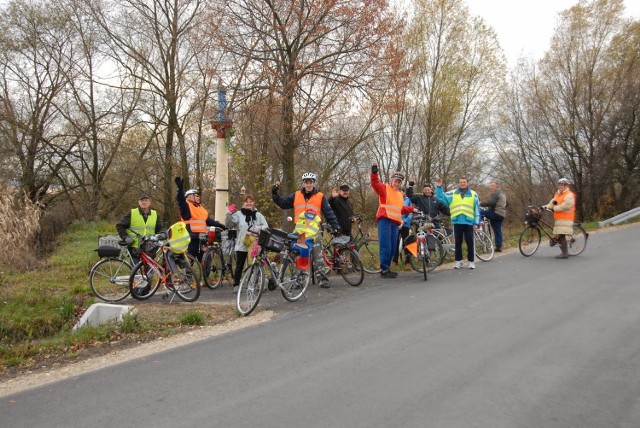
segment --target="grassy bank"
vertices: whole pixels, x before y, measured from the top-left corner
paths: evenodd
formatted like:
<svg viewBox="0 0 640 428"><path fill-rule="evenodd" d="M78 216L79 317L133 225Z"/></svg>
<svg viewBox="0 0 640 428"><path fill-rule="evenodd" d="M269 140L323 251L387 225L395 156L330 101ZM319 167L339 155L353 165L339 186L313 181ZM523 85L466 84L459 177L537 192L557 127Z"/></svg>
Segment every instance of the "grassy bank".
<svg viewBox="0 0 640 428"><path fill-rule="evenodd" d="M53 254L41 267L25 273L12 272L6 267L0 274L0 375L5 377L16 371L75 359L90 355L109 352L112 348L169 335L199 325L214 325L238 316L234 308L220 307L195 303L186 305L164 303L137 305L137 314L126 317L123 323L94 327L88 326L72 331L79 318L90 305L99 301L93 296L88 281L88 272L98 258L94 250L99 236L115 233L112 223L74 223L65 234L60 237L57 247Z"/></svg>

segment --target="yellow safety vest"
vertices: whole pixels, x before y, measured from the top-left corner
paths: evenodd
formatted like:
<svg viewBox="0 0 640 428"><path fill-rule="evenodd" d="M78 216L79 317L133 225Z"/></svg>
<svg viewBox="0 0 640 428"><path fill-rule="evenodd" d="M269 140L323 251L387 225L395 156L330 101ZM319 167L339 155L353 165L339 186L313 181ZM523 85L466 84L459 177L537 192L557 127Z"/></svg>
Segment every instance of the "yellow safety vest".
<svg viewBox="0 0 640 428"><path fill-rule="evenodd" d="M453 192L452 197L452 201L450 205L450 215L452 219L459 215L463 215L475 221L475 198L476 194L474 190L470 190L471 196L465 197L463 198L460 192Z"/></svg>
<svg viewBox="0 0 640 428"><path fill-rule="evenodd" d="M296 222L294 231L300 235L304 233L306 238L312 238L319 234L321 226L321 217L313 211L308 211L301 214Z"/></svg>
<svg viewBox="0 0 640 428"><path fill-rule="evenodd" d="M168 232L168 239L169 245L171 249L174 253L180 254L184 253L187 249L191 239L185 223L181 221L174 223L169 229Z"/></svg>
<svg viewBox="0 0 640 428"><path fill-rule="evenodd" d="M154 235L157 221L157 213L155 210L151 210L145 223L143 215L140 212L138 208L133 208L131 212L130 226L127 230L127 234L132 237L134 241L131 247L135 248L139 248L139 239L135 233L143 236Z"/></svg>

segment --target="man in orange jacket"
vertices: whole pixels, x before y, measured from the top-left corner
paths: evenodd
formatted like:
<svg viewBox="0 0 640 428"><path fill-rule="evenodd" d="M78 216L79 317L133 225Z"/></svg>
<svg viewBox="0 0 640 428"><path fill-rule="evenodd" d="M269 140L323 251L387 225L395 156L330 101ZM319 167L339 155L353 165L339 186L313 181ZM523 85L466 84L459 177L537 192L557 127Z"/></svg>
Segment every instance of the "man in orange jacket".
<svg viewBox="0 0 640 428"><path fill-rule="evenodd" d="M225 225L217 221L209 215L207 210L200 204L200 192L195 189L190 189L185 192L183 188L183 181L181 177L176 177L175 182L177 186L177 193L176 197L178 204L181 221L185 222L191 238L187 252L194 257L201 259L199 234L207 232L207 226L214 226L223 229L227 229Z"/></svg>
<svg viewBox="0 0 640 428"><path fill-rule="evenodd" d="M373 162L371 169L371 184L374 190L379 195L379 205L376 217L378 228L378 233L380 260L381 274L382 278L393 278L397 277L397 273L389 270L394 251L398 244L399 227L402 223L402 215L414 212L414 206L404 206L404 196L400 187L404 179L404 175L395 171L391 177L391 184L381 183L378 172L378 162Z"/></svg>
<svg viewBox="0 0 640 428"><path fill-rule="evenodd" d="M282 197L279 193L280 182L276 182L272 188L272 199L281 209L294 209L294 219L298 220L302 214L310 210L323 215L326 222L330 224L334 230L339 231L341 230L335 214L332 209L326 197L317 188L317 175L310 172L302 174L303 187L286 197ZM321 252L321 247L317 240L312 252L314 263L314 269L322 288L328 288L330 287L327 275L329 269L324 262Z"/></svg>

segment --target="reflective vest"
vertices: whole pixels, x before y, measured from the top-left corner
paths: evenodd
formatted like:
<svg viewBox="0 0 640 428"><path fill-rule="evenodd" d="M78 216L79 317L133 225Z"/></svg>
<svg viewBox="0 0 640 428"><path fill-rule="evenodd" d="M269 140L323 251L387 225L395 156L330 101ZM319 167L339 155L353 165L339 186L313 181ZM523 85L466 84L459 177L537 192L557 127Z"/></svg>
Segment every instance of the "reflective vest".
<svg viewBox="0 0 640 428"><path fill-rule="evenodd" d="M403 193L399 190L395 190L390 184L385 184L386 189L385 202L382 202L382 196L379 196L379 206L376 218L385 217L398 224L402 224L402 220L401 211L404 204Z"/></svg>
<svg viewBox="0 0 640 428"><path fill-rule="evenodd" d="M464 215L464 216L469 218L473 221L475 221L475 206L476 194L474 190L469 190L471 195L463 198L461 193L454 191L452 195L452 200L450 206L450 215L452 219L460 215Z"/></svg>
<svg viewBox="0 0 640 428"><path fill-rule="evenodd" d="M191 239L185 223L181 221L174 224L169 228L168 233L168 242L170 247L173 252L179 254L184 253L187 249Z"/></svg>
<svg viewBox="0 0 640 428"><path fill-rule="evenodd" d="M192 233L206 233L206 221L208 217L208 211L201 205L196 206L196 205L189 201L187 201L190 210L191 218L190 220L184 220L181 216L181 220L190 227L189 228Z"/></svg>
<svg viewBox="0 0 640 428"><path fill-rule="evenodd" d="M319 234L321 226L321 217L314 211L310 210L301 214L296 222L294 231L300 235L304 233L306 238L312 238Z"/></svg>
<svg viewBox="0 0 640 428"><path fill-rule="evenodd" d="M570 207L568 211L554 211L554 220L568 220L575 221L575 195L571 191L567 189L567 190L560 194L556 193L553 199L557 202L557 206L563 204L566 196L570 194L573 195L574 201L574 205Z"/></svg>
<svg viewBox="0 0 640 428"><path fill-rule="evenodd" d="M143 236L154 235L157 221L157 213L155 210L151 210L145 223L143 215L140 212L138 208L133 208L131 212L130 226L127 230L127 234L132 237L134 241L131 247L135 248L139 248L139 239L135 233Z"/></svg>
<svg viewBox="0 0 640 428"><path fill-rule="evenodd" d="M294 198L294 218L299 219L301 215L305 213L310 210L314 212L320 216L322 208L323 193L319 192L313 195L306 201L303 194L301 191L296 191Z"/></svg>

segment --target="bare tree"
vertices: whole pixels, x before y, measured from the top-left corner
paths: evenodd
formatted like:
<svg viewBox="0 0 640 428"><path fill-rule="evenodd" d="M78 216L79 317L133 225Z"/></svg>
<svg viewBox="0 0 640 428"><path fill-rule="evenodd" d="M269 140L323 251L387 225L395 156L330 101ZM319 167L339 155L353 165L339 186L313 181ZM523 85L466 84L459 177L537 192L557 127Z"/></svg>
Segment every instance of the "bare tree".
<svg viewBox="0 0 640 428"><path fill-rule="evenodd" d="M235 87L243 89L235 95L235 108L240 108L244 98L256 92L268 92L279 107L278 117L273 120L281 127L281 131L272 135L278 140L272 142L281 165L285 191L294 188L296 166L303 167L313 162L299 155L304 144L324 144L333 136L331 129L337 117L362 100L376 99L372 94L381 92L388 86L389 64L395 63L400 57L396 44L401 22L389 10L386 1L373 1L364 5L342 0L313 0L309 1L273 0L228 0L222 3L219 15L223 17L220 25L221 39L236 65L237 75ZM363 141L359 138L350 145L351 150ZM332 164L337 165L340 160L334 159ZM372 121L364 121L365 127ZM356 133L363 136L367 132Z"/></svg>
<svg viewBox="0 0 640 428"><path fill-rule="evenodd" d="M66 156L74 150L75 142L67 137L59 104L73 66L74 56L74 35L66 15L52 10L45 4L19 0L11 3L0 14L0 25L4 30L0 36L0 98L2 105L0 112L0 131L3 153L15 161L18 171L18 178L14 184L23 189L33 202L43 201L54 184L55 177L63 166Z"/></svg>

